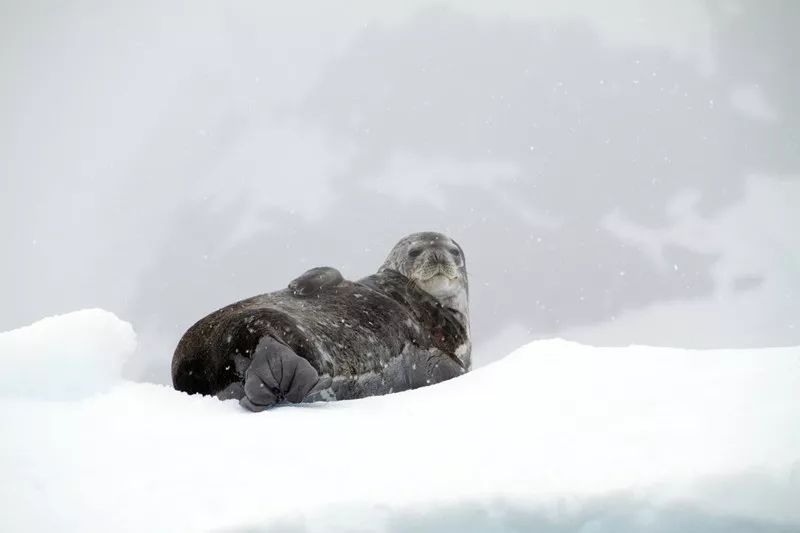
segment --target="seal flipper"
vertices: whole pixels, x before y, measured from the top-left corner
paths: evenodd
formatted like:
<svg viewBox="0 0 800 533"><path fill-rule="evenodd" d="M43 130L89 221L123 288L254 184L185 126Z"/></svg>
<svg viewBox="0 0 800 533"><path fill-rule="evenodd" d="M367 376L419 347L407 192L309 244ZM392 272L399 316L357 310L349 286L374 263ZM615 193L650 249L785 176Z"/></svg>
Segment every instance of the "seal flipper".
<svg viewBox="0 0 800 533"><path fill-rule="evenodd" d="M216 394L217 398L221 400L228 400L232 399L241 400L245 395L243 381L235 381ZM246 371L250 364L251 360L243 355L235 354L234 357L234 362L237 376L245 376Z"/></svg>
<svg viewBox="0 0 800 533"><path fill-rule="evenodd" d="M290 347L269 336L264 336L254 351L250 365L245 372L243 394L239 401L241 405L252 411L262 411L284 400L293 403L300 403L309 395L330 385L330 378L322 378L309 362L295 353Z"/></svg>
<svg viewBox="0 0 800 533"><path fill-rule="evenodd" d="M330 267L317 267L307 271L303 274L290 282L288 286L294 295L304 297L313 296L323 289L337 285L343 281L343 277L337 269Z"/></svg>
<svg viewBox="0 0 800 533"><path fill-rule="evenodd" d="M241 400L245 396L244 389L242 383L238 382L233 382L224 389L216 394L217 398L221 400L228 400L232 399Z"/></svg>

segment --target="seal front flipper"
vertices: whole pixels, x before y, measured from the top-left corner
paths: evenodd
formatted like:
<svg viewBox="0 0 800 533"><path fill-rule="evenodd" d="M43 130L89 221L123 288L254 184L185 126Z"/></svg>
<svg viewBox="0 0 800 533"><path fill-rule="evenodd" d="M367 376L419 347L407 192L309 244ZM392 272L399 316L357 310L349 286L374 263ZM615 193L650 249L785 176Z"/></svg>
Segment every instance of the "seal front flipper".
<svg viewBox="0 0 800 533"><path fill-rule="evenodd" d="M343 278L341 274L337 269L330 267L317 267L307 271L303 274L289 283L288 287L294 295L304 297L313 296L323 289L329 287L335 286L342 282Z"/></svg>
<svg viewBox="0 0 800 533"><path fill-rule="evenodd" d="M244 394L239 403L252 411L262 411L282 401L293 403L300 403L310 394L330 385L330 378L322 378L309 362L295 353L290 347L270 336L264 336L254 351L251 363L245 372L243 390Z"/></svg>

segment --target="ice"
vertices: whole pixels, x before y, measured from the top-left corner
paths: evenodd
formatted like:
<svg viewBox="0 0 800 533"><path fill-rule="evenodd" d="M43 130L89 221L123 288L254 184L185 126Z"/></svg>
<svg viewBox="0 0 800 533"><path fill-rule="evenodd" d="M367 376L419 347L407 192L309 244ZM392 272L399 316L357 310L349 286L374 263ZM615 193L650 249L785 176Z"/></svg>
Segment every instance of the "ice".
<svg viewBox="0 0 800 533"><path fill-rule="evenodd" d="M136 340L132 325L120 320L111 313L98 309L91 309L43 319L29 326L0 334L0 360L3 368L0 374L0 396L20 396L53 400L84 397L106 389L120 380L120 372L125 361L135 349Z"/></svg>
<svg viewBox="0 0 800 533"><path fill-rule="evenodd" d="M119 367L136 345L131 326L106 312L95 310L59 316L0 335L3 393L0 397L0 522L2 531L170 531L572 531L622 533L629 531L798 531L800 521L800 348L699 351L644 347L598 348L557 340L539 341L522 347L501 360L451 381L414 391L354 401L283 407L256 414L242 410L236 402L182 394L164 386L120 380Z"/></svg>

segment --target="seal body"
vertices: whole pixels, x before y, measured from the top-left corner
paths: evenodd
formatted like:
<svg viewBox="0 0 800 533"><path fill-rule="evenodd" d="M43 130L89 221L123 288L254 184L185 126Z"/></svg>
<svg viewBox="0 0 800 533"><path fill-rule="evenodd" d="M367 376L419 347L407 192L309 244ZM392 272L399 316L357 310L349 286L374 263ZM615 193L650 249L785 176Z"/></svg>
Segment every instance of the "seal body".
<svg viewBox="0 0 800 533"><path fill-rule="evenodd" d="M357 282L344 280L338 270L328 267L315 268L292 281L286 289L249 298L220 309L197 322L182 337L173 355L172 376L175 388L189 393L214 394L222 398L238 398L245 407L260 410L283 401L293 402L358 398L416 388L450 379L470 370L468 315L423 288L415 276L421 268L406 268L411 277L391 267L405 267L387 259L380 271ZM418 265L432 267L422 260Z"/></svg>

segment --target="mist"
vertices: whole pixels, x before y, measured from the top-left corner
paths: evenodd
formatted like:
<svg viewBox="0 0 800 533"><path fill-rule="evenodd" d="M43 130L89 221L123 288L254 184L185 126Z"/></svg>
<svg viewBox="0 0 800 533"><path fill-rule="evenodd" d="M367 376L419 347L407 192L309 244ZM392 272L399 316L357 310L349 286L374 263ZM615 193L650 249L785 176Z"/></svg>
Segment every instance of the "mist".
<svg viewBox="0 0 800 533"><path fill-rule="evenodd" d="M800 4L787 2L574 2L407 2L390 6L367 2L282 4L252 2L5 2L0 28L0 236L4 259L0 264L0 330L10 330L46 316L89 307L104 308L133 323L139 337L139 350L126 372L133 378L168 384L171 353L185 329L205 314L239 299L281 288L307 268L330 264L352 280L374 273L398 238L415 231L443 231L462 244L469 272L474 360L479 367L532 339L559 337L600 345L648 344L689 348L742 348L800 345L800 99L799 38Z"/></svg>

